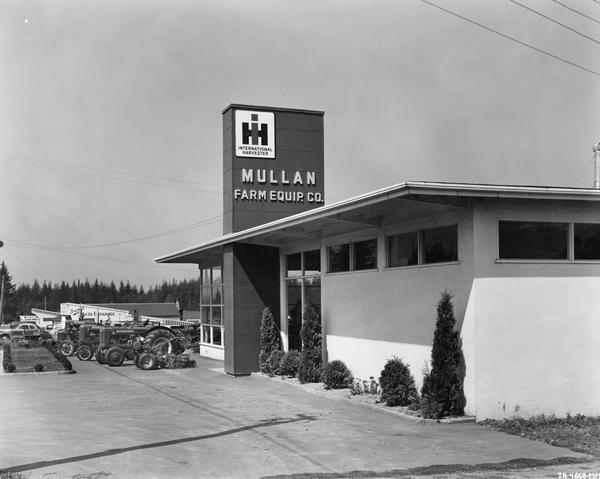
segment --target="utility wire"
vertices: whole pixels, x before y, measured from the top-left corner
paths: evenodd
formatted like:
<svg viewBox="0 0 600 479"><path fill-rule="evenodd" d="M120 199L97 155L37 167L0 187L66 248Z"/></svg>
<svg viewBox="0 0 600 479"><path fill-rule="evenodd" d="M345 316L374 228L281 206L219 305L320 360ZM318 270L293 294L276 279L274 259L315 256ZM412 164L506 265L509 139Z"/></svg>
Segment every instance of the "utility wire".
<svg viewBox="0 0 600 479"><path fill-rule="evenodd" d="M420 1L447 13L468 22L502 37L550 57L554 59L567 64L578 69L585 71L594 75L600 78L600 73L596 71L587 68L583 66L541 49L503 33L493 29L450 10L440 6L427 0L420 0Z"/></svg>
<svg viewBox="0 0 600 479"><path fill-rule="evenodd" d="M108 243L104 243L92 245L76 246L67 246L45 245L25 242L7 238L7 241L30 247L56 249L63 251L74 250L88 249L112 246L123 245L174 234L181 232L193 230L193 229L220 221L222 218L222 214L199 222L158 233L137 238Z"/></svg>
<svg viewBox="0 0 600 479"><path fill-rule="evenodd" d="M45 276L41 274L32 268L27 264L18 256L10 249L5 249L13 256L22 264L28 269L36 275L44 280L46 280Z"/></svg>
<svg viewBox="0 0 600 479"><path fill-rule="evenodd" d="M523 8L537 15L558 25L570 31L599 45L600 45L600 41L596 40L596 39L582 33L577 30L566 25L538 11L527 6L522 4L515 0L509 0L510 2Z"/></svg>
<svg viewBox="0 0 600 479"><path fill-rule="evenodd" d="M122 263L153 268L160 267L173 270L182 271L190 273L198 273L194 270L185 269L168 266L164 266L164 264L151 264L136 262L129 261L121 259L114 258L110 258L73 251L67 251L52 247L33 246L25 244L19 247L41 249L43 249L52 251L64 254L81 256L124 264Z"/></svg>
<svg viewBox="0 0 600 479"><path fill-rule="evenodd" d="M594 160L593 158L587 162L582 170L579 174L575 179L574 184L576 184L587 170L589 168L590 164L593 166Z"/></svg>
<svg viewBox="0 0 600 479"><path fill-rule="evenodd" d="M23 163L19 161L0 157L0 161L8 162L10 164L14 164L21 166L33 167L41 169L59 171L65 173L88 177L97 177L117 181L121 181L162 187L175 188L179 190L186 190L216 194L220 194L220 192L205 189L186 186L182 186L159 183L143 181L126 178L121 178L114 176L109 176L91 173L82 172L67 170L59 168L32 164L28 165L23 165Z"/></svg>
<svg viewBox="0 0 600 479"><path fill-rule="evenodd" d="M552 0L553 2L558 4L567 9L584 17L600 25L600 21L596 20L596 19L581 12L557 0ZM596 3L600 4L598 1L594 0Z"/></svg>
<svg viewBox="0 0 600 479"><path fill-rule="evenodd" d="M5 157L9 160L20 160L24 161L45 163L85 170L90 170L111 173L121 174L141 178L173 182L199 186L208 186L218 188L219 186L215 184L204 183L168 177L163 177L148 175L143 175L138 173L100 168L80 165L69 163L60 162L30 158L10 154L0 153L0 157Z"/></svg>

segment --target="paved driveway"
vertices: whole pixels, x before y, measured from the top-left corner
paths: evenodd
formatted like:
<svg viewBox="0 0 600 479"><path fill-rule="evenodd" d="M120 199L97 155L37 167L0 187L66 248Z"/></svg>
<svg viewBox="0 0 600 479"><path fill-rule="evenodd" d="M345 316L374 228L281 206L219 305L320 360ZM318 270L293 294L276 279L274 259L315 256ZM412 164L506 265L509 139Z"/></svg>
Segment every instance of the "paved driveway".
<svg viewBox="0 0 600 479"><path fill-rule="evenodd" d="M472 424L450 425L426 425L414 424L343 401L314 395L282 382L257 375L236 378L224 375L221 362L198 358L198 367L194 369L143 371L129 363L117 368L72 359L78 374L0 375L0 470L24 472L32 478L179 478L222 477L243 478L304 473L346 473L350 471L388 471L437 464L462 464L495 463L520 458L547 459L567 456L578 457L576 453L500 433Z"/></svg>

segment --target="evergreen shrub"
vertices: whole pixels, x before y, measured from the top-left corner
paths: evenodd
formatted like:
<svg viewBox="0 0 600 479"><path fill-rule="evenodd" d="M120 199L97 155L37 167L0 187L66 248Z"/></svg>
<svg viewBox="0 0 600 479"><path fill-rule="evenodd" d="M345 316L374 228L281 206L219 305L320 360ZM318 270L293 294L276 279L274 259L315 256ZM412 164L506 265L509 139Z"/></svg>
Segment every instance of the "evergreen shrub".
<svg viewBox="0 0 600 479"><path fill-rule="evenodd" d="M285 352L281 359L279 367L279 373L283 376L292 377L296 377L298 370L299 365L300 353L296 350L291 350L290 352Z"/></svg>
<svg viewBox="0 0 600 479"><path fill-rule="evenodd" d="M37 372L42 372L44 368L43 364L39 363L34 366L34 370Z"/></svg>
<svg viewBox="0 0 600 479"><path fill-rule="evenodd" d="M322 360L322 344L320 316L318 312L312 304L308 303L305 308L304 313L304 319L301 330L302 348L300 355L298 374L298 379L301 383L320 382L321 378Z"/></svg>
<svg viewBox="0 0 600 479"><path fill-rule="evenodd" d="M281 361L285 353L280 350L273 350L269 355L264 365L264 373L271 375L281 375Z"/></svg>
<svg viewBox="0 0 600 479"><path fill-rule="evenodd" d="M270 308L266 307L263 311L261 320L260 335L259 367L261 372L271 374L271 366L269 362L270 355L275 351L281 350L281 344L280 333Z"/></svg>
<svg viewBox="0 0 600 479"><path fill-rule="evenodd" d="M409 406L418 402L419 398L414 379L408 366L403 363L401 359L394 357L387 361L381 373L379 383L382 389L381 400L389 406Z"/></svg>
<svg viewBox="0 0 600 479"><path fill-rule="evenodd" d="M72 371L73 369L71 361L63 354L58 345L55 341L49 340L45 340L41 342L43 346L50 351L61 364L66 371Z"/></svg>
<svg viewBox="0 0 600 479"><path fill-rule="evenodd" d="M338 389L347 388L353 379L350 371L342 360L335 360L330 362L329 362L323 367L321 379L327 389Z"/></svg>
<svg viewBox="0 0 600 479"><path fill-rule="evenodd" d="M5 344L3 348L3 370L6 372L14 372L16 368L12 362L11 353L11 345L9 344ZM11 367L12 365L12 369L11 371Z"/></svg>
<svg viewBox="0 0 600 479"><path fill-rule="evenodd" d="M459 332L454 330L456 322L454 317L452 297L448 292L444 291L437 306L437 317L431 356L431 371L425 373L421 392L422 398L421 410L424 417L438 419L445 416L463 416L465 403L461 370L463 362L463 356L460 341Z"/></svg>

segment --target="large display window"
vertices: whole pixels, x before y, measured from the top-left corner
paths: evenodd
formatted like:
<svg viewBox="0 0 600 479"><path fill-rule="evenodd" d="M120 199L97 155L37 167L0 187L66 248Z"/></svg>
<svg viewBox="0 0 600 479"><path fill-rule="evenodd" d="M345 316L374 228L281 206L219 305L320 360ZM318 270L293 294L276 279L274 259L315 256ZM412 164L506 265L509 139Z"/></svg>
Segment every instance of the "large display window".
<svg viewBox="0 0 600 479"><path fill-rule="evenodd" d="M313 250L286 255L286 276L285 280L287 309L287 324L288 350L301 350L302 346L300 334L303 320L304 310L308 303L312 304L320 315L321 303L321 263L319 250Z"/></svg>
<svg viewBox="0 0 600 479"><path fill-rule="evenodd" d="M208 268L201 268L201 302L200 306L201 314L201 343L222 347L223 343L224 328L223 323L223 288L222 269L220 265Z"/></svg>

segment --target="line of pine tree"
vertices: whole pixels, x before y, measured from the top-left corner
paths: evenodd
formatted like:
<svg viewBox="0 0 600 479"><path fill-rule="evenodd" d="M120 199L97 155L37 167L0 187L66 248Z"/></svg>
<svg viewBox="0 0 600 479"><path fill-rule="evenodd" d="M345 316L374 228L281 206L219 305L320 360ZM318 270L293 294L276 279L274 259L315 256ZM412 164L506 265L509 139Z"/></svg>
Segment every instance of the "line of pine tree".
<svg viewBox="0 0 600 479"><path fill-rule="evenodd" d="M186 309L199 309L199 279L163 282L146 290L142 287L131 285L129 281L120 281L118 285L114 282L104 283L96 279L91 282L87 279L75 281L68 283L64 281L55 284L45 281L41 284L36 280L31 284L20 284L16 287L6 265L3 261L0 266L0 275L4 276L4 323L8 323L17 319L19 315L31 315L31 308L44 309L51 311L59 311L61 303L67 302L88 304L105 303L115 303L172 302L179 301L180 307Z"/></svg>

